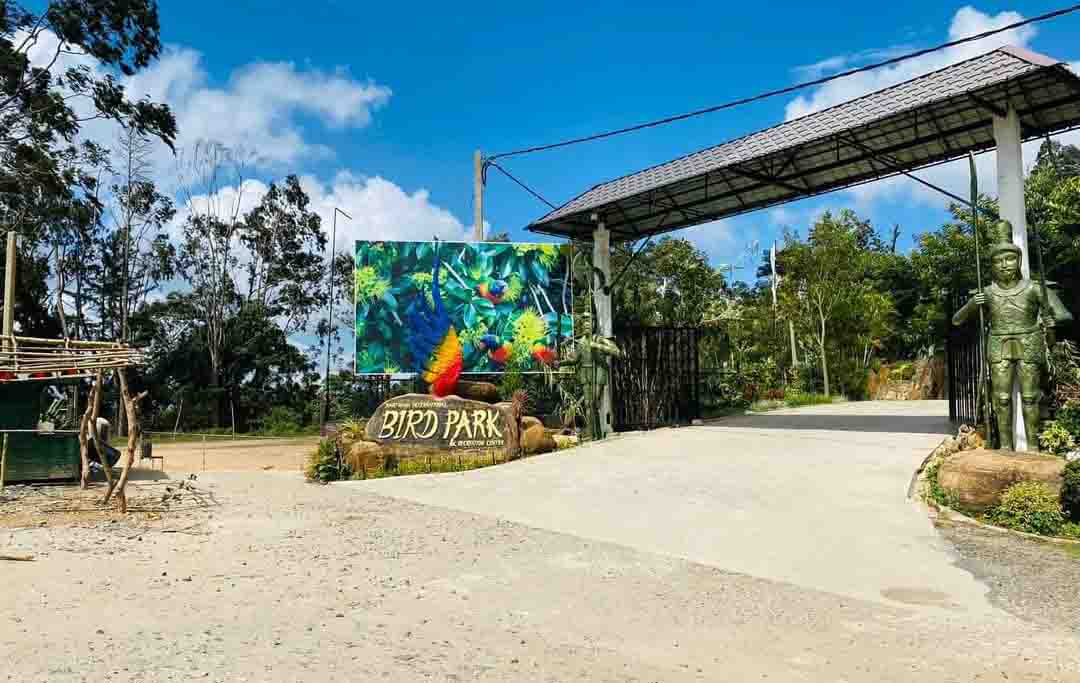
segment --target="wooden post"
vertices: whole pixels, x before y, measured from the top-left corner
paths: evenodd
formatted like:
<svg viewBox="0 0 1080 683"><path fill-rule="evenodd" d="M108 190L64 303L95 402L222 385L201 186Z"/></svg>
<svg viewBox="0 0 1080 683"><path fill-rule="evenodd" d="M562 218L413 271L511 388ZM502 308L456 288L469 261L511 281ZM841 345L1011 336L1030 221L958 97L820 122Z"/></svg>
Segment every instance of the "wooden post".
<svg viewBox="0 0 1080 683"><path fill-rule="evenodd" d="M596 312L593 333L609 339L613 337L613 323L610 284L611 286L611 266L610 233L601 219L593 233L593 266L599 272L594 273L594 304ZM601 436L605 438L612 433L612 404L611 375L609 371L607 381L601 394L599 415Z"/></svg>
<svg viewBox="0 0 1080 683"><path fill-rule="evenodd" d="M0 490L3 490L6 482L6 458L8 450L8 443L9 435L5 432L3 439L2 451L0 451Z"/></svg>
<svg viewBox="0 0 1080 683"><path fill-rule="evenodd" d="M484 164L482 152L478 149L474 154L474 220L473 237L474 241L481 242L484 240L483 210L484 194Z"/></svg>

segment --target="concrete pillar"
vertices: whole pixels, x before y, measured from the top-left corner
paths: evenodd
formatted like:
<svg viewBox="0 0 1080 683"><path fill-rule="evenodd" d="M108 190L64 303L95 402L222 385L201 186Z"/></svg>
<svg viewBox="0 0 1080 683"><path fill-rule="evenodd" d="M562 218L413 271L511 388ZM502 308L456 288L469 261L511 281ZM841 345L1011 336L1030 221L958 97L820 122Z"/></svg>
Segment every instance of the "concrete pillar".
<svg viewBox="0 0 1080 683"><path fill-rule="evenodd" d="M1017 113L1010 106L1006 117L993 116L993 125L996 148L999 206L1001 217L1011 223L1013 228L1012 241L1022 250L1021 269L1023 278L1030 278L1030 270L1024 189L1024 173L1021 125ZM1017 451L1027 450L1029 444L1022 415L1020 393L1018 380L1014 379L1012 394L1014 443Z"/></svg>
<svg viewBox="0 0 1080 683"><path fill-rule="evenodd" d="M993 121L994 133L997 149L997 173L999 206L1002 218L1009 221L1013 227L1013 241L1023 252L1021 263L1022 274L1025 279L1030 277L1030 270L1028 244L1028 235L1024 194L1024 169L1021 140L1021 128L1019 118L1015 111L1010 108L1005 118L995 116Z"/></svg>
<svg viewBox="0 0 1080 683"><path fill-rule="evenodd" d="M594 273L594 305L596 313L593 333L608 338L613 337L613 322L611 298L610 293L605 293L605 288L611 285L611 267L610 234L601 220L593 233L593 265L602 275ZM612 433L612 393L609 373L608 378L600 397L600 429L605 438Z"/></svg>

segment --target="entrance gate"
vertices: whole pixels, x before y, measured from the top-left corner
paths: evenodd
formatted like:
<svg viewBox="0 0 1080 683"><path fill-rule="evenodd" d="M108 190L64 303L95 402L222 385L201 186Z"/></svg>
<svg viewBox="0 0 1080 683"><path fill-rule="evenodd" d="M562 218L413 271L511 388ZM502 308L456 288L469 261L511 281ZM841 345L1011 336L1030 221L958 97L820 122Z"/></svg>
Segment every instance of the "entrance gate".
<svg viewBox="0 0 1080 683"><path fill-rule="evenodd" d="M703 332L700 328L680 327L626 327L616 330L616 343L624 353L623 357L613 359L611 369L614 429L620 431L648 429L679 424L687 424L701 417L699 350Z"/></svg>
<svg viewBox="0 0 1080 683"><path fill-rule="evenodd" d="M954 422L976 426L979 416L979 384L982 361L980 354L978 323L971 322L962 326L951 325L952 316L969 294L961 295L957 290L948 294L946 311L948 330L946 334L946 381L950 420Z"/></svg>

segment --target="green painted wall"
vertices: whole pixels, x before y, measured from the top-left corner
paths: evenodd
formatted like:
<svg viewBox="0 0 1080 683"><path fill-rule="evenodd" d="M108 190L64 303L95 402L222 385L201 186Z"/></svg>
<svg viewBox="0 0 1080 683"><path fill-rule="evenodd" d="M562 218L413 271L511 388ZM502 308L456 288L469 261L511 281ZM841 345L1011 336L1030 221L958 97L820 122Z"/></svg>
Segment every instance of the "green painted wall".
<svg viewBox="0 0 1080 683"><path fill-rule="evenodd" d="M73 434L9 434L5 483L79 478L80 467L79 446L77 436ZM0 384L0 429L36 429L40 406L40 397L45 385L37 382Z"/></svg>

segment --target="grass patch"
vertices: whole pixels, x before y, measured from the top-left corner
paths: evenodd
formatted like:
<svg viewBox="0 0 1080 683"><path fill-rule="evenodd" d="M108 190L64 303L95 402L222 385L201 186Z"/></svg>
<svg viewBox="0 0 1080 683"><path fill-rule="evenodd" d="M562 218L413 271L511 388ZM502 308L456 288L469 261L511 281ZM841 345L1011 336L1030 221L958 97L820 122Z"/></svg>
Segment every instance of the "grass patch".
<svg viewBox="0 0 1080 683"><path fill-rule="evenodd" d="M767 399L754 402L750 408L750 412L764 412L786 408L794 408L817 405L822 405L845 401L845 397L828 396L824 394L794 391L788 391L782 399Z"/></svg>
<svg viewBox="0 0 1080 683"><path fill-rule="evenodd" d="M927 486L925 490L925 496L927 500L952 509L958 509L959 503L958 497L953 493L946 490L941 486L938 480L938 475L940 468L946 460L942 457L937 459L929 465L926 471L926 478Z"/></svg>
<svg viewBox="0 0 1080 683"><path fill-rule="evenodd" d="M353 473L352 479L374 479L422 474L462 472L478 469L508 462L505 458L501 459L491 454L448 454L440 453L428 457L418 456L392 462L381 468Z"/></svg>

